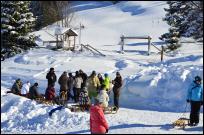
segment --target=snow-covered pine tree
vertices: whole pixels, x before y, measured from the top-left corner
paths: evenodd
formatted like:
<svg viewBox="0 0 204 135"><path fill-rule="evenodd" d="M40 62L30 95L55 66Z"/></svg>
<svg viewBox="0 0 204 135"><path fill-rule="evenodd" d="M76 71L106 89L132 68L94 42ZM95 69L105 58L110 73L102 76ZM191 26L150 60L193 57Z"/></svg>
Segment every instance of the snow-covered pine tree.
<svg viewBox="0 0 204 135"><path fill-rule="evenodd" d="M2 41L1 50L11 51L18 53L17 50L22 49L27 49L32 46L35 45L32 39L32 37L27 35L29 33L28 32L32 31L32 27L34 26L35 19L30 11L29 6L30 2L28 1L1 1L1 39Z"/></svg>
<svg viewBox="0 0 204 135"><path fill-rule="evenodd" d="M166 33L161 36L160 39L166 41L168 45L168 49L173 49L173 50L179 47L180 46L178 43L180 37L191 37L195 39L196 40L203 40L203 1L168 1L167 4L169 4L169 8L167 9L163 9L167 12L165 17L163 20L167 22L168 25L170 25L169 33Z"/></svg>
<svg viewBox="0 0 204 135"><path fill-rule="evenodd" d="M185 1L187 2L183 2L182 8L180 8L180 12L183 17L184 18L179 26L181 36L188 37L192 37L197 40L199 39L203 39L203 1Z"/></svg>
<svg viewBox="0 0 204 135"><path fill-rule="evenodd" d="M168 1L167 4L169 4L169 8L167 8L163 9L167 12L165 16L166 17L162 19L167 22L168 25L170 25L169 32L162 35L161 35L160 39L166 42L167 44L167 49L172 50L174 50L178 48L179 47L180 47L179 41L180 35L179 29L178 27L181 22L183 18L180 15L178 11L179 11L179 7L181 6L182 2L172 1Z"/></svg>

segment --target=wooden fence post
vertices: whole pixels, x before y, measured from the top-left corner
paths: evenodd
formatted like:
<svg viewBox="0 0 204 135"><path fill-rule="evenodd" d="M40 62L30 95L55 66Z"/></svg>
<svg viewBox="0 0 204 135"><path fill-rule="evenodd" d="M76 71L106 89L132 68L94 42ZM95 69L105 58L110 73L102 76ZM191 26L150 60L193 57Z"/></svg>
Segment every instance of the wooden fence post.
<svg viewBox="0 0 204 135"><path fill-rule="evenodd" d="M148 55L150 55L150 48L151 42L151 38L152 37L148 36Z"/></svg>
<svg viewBox="0 0 204 135"><path fill-rule="evenodd" d="M124 50L124 35L122 35L121 40L121 51L123 54Z"/></svg>
<svg viewBox="0 0 204 135"><path fill-rule="evenodd" d="M161 62L163 62L164 49L163 45L162 47L161 54Z"/></svg>

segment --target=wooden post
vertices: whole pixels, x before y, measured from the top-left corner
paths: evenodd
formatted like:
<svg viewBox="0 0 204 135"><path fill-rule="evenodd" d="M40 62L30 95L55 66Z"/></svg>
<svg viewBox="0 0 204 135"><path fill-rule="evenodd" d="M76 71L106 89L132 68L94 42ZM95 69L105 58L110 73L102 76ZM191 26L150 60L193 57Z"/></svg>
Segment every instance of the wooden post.
<svg viewBox="0 0 204 135"><path fill-rule="evenodd" d="M67 37L68 50L70 50L69 38L69 34Z"/></svg>
<svg viewBox="0 0 204 135"><path fill-rule="evenodd" d="M151 42L151 38L152 37L148 36L148 55L150 55L150 48Z"/></svg>
<svg viewBox="0 0 204 135"><path fill-rule="evenodd" d="M121 53L125 52L124 51L124 35L122 35L121 40Z"/></svg>
<svg viewBox="0 0 204 135"><path fill-rule="evenodd" d="M58 35L55 37L57 37L57 41L56 46L58 50Z"/></svg>
<svg viewBox="0 0 204 135"><path fill-rule="evenodd" d="M161 63L163 60L164 48L162 45L161 56Z"/></svg>
<svg viewBox="0 0 204 135"><path fill-rule="evenodd" d="M75 35L74 37L74 51L75 49Z"/></svg>

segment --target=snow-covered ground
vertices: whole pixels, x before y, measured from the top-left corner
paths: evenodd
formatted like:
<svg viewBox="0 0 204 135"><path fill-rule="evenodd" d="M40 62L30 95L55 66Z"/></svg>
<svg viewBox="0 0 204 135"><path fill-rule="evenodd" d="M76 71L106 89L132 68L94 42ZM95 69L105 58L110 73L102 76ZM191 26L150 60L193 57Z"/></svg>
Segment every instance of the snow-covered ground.
<svg viewBox="0 0 204 135"><path fill-rule="evenodd" d="M47 113L56 106L42 105L28 99L11 94L5 94L17 78L21 78L23 82L30 80L33 84L36 80L39 84L40 92L44 93L47 85L47 81L45 77L50 67L54 67L58 78L63 71L74 72L80 69L84 70L89 75L94 69L98 73L108 73L113 80L116 72L120 71L123 78L124 85L123 86L120 100L121 108L117 114L112 114L106 115L110 128L109 133L178 133L192 134L203 133L203 112L200 117L201 119L199 126L190 128L188 126L185 130L173 129L170 124L181 116L185 110L187 89L193 78L197 75L203 76L203 44L195 43L184 43L178 51L164 56L164 61L160 63L160 56L157 50L152 47L150 56L147 55L147 41L143 40L129 40L125 41L125 54L118 53L120 47L118 44L122 34L129 36L151 35L155 43L160 48L161 42L158 38L160 35L168 30L167 24L161 20L165 13L163 8L167 6L164 2L157 1L153 2L147 1L135 1L125 2L126 1L113 5L108 2L80 2L73 7L76 8L75 21L80 22L86 26L82 31L82 43L89 44L93 46L106 55L106 57L98 56L86 51L81 53L77 51L75 53L68 51L54 51L46 49L34 49L1 62L1 133L63 133L67 134L78 133L89 133L89 113L73 113L68 109L64 109L55 113L50 118ZM189 117L189 104L185 116ZM56 84L57 94L60 86ZM113 99L110 100L112 105Z"/></svg>

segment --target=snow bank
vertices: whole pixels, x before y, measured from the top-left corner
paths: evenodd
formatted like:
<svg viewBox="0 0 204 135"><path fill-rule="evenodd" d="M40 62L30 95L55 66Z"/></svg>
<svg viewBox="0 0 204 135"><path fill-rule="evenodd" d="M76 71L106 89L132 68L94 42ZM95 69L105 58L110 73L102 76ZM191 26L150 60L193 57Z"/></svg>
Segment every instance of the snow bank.
<svg viewBox="0 0 204 135"><path fill-rule="evenodd" d="M53 133L57 130L59 133L61 128L67 128L68 131L78 125L88 123L89 117L83 117L87 115L89 114L83 113L74 113L69 110L69 109L65 108L61 111L57 111L53 113L52 117L49 117L49 111L58 106L52 106L40 104L37 104L36 102L29 99L17 96L12 94L8 94L7 96L3 96L1 100L1 132L6 133ZM1 86L1 91L4 92L9 90ZM43 129L48 129L46 130L42 132ZM58 128L60 129L55 129Z"/></svg>
<svg viewBox="0 0 204 135"><path fill-rule="evenodd" d="M167 62L158 66L148 66L140 72L125 79L125 84L122 90L121 99L121 103L123 107L142 109L149 109L163 111L169 111L180 112L184 111L184 108L186 104L186 98L188 86L193 82L191 81L195 79L193 78L198 75L202 77L203 79L203 66L197 66L193 65L183 67L183 66L168 65ZM171 60L171 62L174 61L178 61L176 60Z"/></svg>

